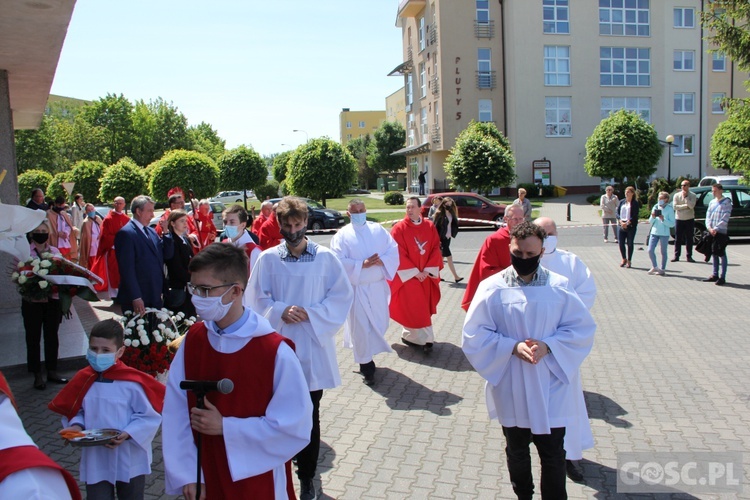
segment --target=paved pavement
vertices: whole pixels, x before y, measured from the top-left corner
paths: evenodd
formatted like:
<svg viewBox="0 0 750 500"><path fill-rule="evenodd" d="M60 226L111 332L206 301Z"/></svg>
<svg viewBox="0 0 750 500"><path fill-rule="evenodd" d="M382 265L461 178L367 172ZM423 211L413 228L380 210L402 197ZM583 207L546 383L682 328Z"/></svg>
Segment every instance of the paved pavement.
<svg viewBox="0 0 750 500"><path fill-rule="evenodd" d="M750 287L750 245L734 242L729 248L729 283L723 288L699 281L711 273L708 264L669 263L667 277L649 276L645 271L650 267L645 251L637 251L631 270L618 268L620 259L616 244L603 244L595 207L585 205L584 197L571 196L546 203L541 212L559 223L559 246L574 251L588 264L595 276L599 292L593 312L599 326L593 351L582 367L582 378L596 445L584 453L585 485L567 483L570 498L621 498L616 489L618 452L742 451L750 449L750 355L746 349L749 313L745 305ZM323 443L317 483L326 499L401 498L489 499L513 498L503 452L504 444L499 424L488 420L484 400L483 381L472 369L459 349L464 312L458 307L466 284L442 283L442 297L435 320L437 344L431 357L398 344L400 326L392 324L387 334L396 353L377 356L376 386L364 386L348 349L338 348L343 385L324 394L321 411ZM41 392L31 389L31 378L18 369L11 369L9 380L19 402L21 418L40 447L67 468L76 471L79 451L62 445L55 434L59 419L45 408L56 387ZM463 230L452 247L459 274L468 277L477 249L489 231ZM147 498L165 498L159 437L155 444L153 472L147 483ZM705 494L689 495L679 483L670 498L720 498ZM90 329L89 314L78 309L83 325ZM750 498L750 486L742 493L721 498ZM647 225L639 226L639 241L645 237ZM571 203L571 221L566 221L567 203ZM743 465L744 477L750 477L750 466ZM108 313L107 307L92 312Z"/></svg>

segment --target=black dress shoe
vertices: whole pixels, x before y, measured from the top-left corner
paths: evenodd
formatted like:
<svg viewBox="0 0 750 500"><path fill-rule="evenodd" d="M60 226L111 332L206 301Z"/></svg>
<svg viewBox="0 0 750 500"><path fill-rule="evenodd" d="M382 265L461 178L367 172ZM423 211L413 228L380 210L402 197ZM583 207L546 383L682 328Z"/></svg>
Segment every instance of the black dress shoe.
<svg viewBox="0 0 750 500"><path fill-rule="evenodd" d="M726 282L724 278L719 278L715 283L715 285L721 286L725 285Z"/></svg>
<svg viewBox="0 0 750 500"><path fill-rule="evenodd" d="M402 337L402 339L401 339L404 344L411 347L422 347L421 345L417 344L406 339Z"/></svg>
<svg viewBox="0 0 750 500"><path fill-rule="evenodd" d="M432 352L433 348L433 343L429 342L423 346L423 350L425 354L429 355Z"/></svg>
<svg viewBox="0 0 750 500"><path fill-rule="evenodd" d="M364 376L363 383L369 386L375 385L374 384L375 382L374 377L374 373L372 373Z"/></svg>
<svg viewBox="0 0 750 500"><path fill-rule="evenodd" d="M455 282L455 283L459 283L460 282L465 278L462 277L460 277L456 279Z"/></svg>
<svg viewBox="0 0 750 500"><path fill-rule="evenodd" d="M717 282L719 278L717 276L713 275L712 275L707 278L702 280L704 282Z"/></svg>
<svg viewBox="0 0 750 500"><path fill-rule="evenodd" d="M584 477L580 469L574 462L570 460L566 460L566 474L568 478L577 483L582 483L583 481Z"/></svg>
<svg viewBox="0 0 750 500"><path fill-rule="evenodd" d="M691 257L687 257L687 262L691 263L695 263L696 261Z"/></svg>
<svg viewBox="0 0 750 500"><path fill-rule="evenodd" d="M672 259L671 258L671 262L677 262L680 260L678 259L680 258L676 257Z"/></svg>
<svg viewBox="0 0 750 500"><path fill-rule="evenodd" d="M69 381L69 379L63 377L55 376L48 376L47 379L50 383L51 382L59 384L67 384Z"/></svg>
<svg viewBox="0 0 750 500"><path fill-rule="evenodd" d="M43 390L46 388L46 384L44 380L41 375L40 373L39 375L35 376L33 387L38 390Z"/></svg>
<svg viewBox="0 0 750 500"><path fill-rule="evenodd" d="M312 479L300 479L301 488L300 495L300 500L317 500L317 493L314 486Z"/></svg>

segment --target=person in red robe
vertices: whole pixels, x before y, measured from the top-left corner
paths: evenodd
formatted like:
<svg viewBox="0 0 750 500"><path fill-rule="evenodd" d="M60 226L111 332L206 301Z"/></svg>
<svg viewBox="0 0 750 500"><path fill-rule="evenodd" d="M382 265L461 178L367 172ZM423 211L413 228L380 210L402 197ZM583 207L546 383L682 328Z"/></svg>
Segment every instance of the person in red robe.
<svg viewBox="0 0 750 500"><path fill-rule="evenodd" d="M408 345L422 348L427 355L431 352L434 341L431 316L436 313L436 307L441 295L439 287L440 280L439 273L443 265L438 234L432 222L421 217L420 212L421 201L416 197L412 197L407 200L405 218L393 226L391 235L398 245L400 262L396 275L390 283L391 290L390 317L403 326L402 341Z"/></svg>
<svg viewBox="0 0 750 500"><path fill-rule="evenodd" d="M273 210L273 204L269 201L266 200L261 204L260 209L260 213L254 220L252 224L251 231L257 235L255 236L260 236L260 230L265 221L269 219Z"/></svg>
<svg viewBox="0 0 750 500"><path fill-rule="evenodd" d="M118 292L120 277L119 270L114 249L114 242L116 233L130 221L130 217L124 213L126 203L124 197L116 197L114 200L114 209L109 212L105 217L102 223L97 252L96 259L92 264L91 270L96 274L103 279L103 283L95 287L97 291L109 290L110 297L115 298Z"/></svg>
<svg viewBox="0 0 750 500"><path fill-rule="evenodd" d="M279 245L283 240L283 236L281 235L280 228L275 212L272 210L268 218L261 227L258 236L261 249L264 250Z"/></svg>
<svg viewBox="0 0 750 500"><path fill-rule="evenodd" d="M170 208L165 211L160 218L158 223L155 228L156 234L161 238L165 232L168 232L168 220L171 210L185 210L184 192L178 187L174 187L167 194ZM201 250L199 231L195 219L190 212L187 216L188 232L187 237L191 244L194 254ZM193 210L195 212L197 208L196 203L192 200Z"/></svg>
<svg viewBox="0 0 750 500"><path fill-rule="evenodd" d="M487 237L476 258L462 301L461 306L467 312L481 281L505 269L511 265L510 250L510 231L517 225L524 221L522 205L512 205L507 207L504 217L506 225Z"/></svg>
<svg viewBox="0 0 750 500"><path fill-rule="evenodd" d="M207 199L204 199L199 202L197 211L195 214L194 219L198 228L198 236L200 248L204 248L208 245L215 242L217 234L217 230L213 221L213 214L210 203Z"/></svg>

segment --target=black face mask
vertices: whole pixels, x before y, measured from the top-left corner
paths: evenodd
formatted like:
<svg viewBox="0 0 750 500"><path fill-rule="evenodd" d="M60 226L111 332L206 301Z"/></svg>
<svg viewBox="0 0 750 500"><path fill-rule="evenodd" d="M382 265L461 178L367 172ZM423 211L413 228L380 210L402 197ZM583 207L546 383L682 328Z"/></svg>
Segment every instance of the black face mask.
<svg viewBox="0 0 750 500"><path fill-rule="evenodd" d="M307 227L303 227L303 228L296 232L289 232L284 230L280 230L280 232L286 241L290 246L295 247L299 245L304 239Z"/></svg>
<svg viewBox="0 0 750 500"><path fill-rule="evenodd" d="M52 206L52 210L56 212L56 213L60 213L63 209L63 207L54 206L53 208Z"/></svg>
<svg viewBox="0 0 750 500"><path fill-rule="evenodd" d="M525 259L518 257L511 253L511 260L513 268L514 268L519 276L525 276L532 275L537 269L539 265L541 254L531 257Z"/></svg>
<svg viewBox="0 0 750 500"><path fill-rule="evenodd" d="M49 235L48 233L32 233L31 237L33 241L37 243L42 244L46 243L48 241Z"/></svg>

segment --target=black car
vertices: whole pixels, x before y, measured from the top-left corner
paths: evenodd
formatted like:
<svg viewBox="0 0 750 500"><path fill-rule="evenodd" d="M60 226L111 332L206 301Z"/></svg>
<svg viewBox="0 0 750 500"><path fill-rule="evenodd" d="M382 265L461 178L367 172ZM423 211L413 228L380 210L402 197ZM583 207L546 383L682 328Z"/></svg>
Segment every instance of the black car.
<svg viewBox="0 0 750 500"><path fill-rule="evenodd" d="M307 203L308 209L308 229L316 230L331 229L338 229L346 224L345 219L340 212L325 207L317 201L307 198L300 198ZM283 198L276 198L267 200L274 204L278 202Z"/></svg>
<svg viewBox="0 0 750 500"><path fill-rule="evenodd" d="M750 186L744 185L725 185L723 193L725 197L729 197L732 201L732 212L728 227L728 235L731 237L750 237ZM702 233L706 230L705 220L708 206L713 198L712 187L707 186L689 188L696 195L695 218L696 220L693 240L696 244L701 238ZM674 235L674 229L672 229L672 235Z"/></svg>

